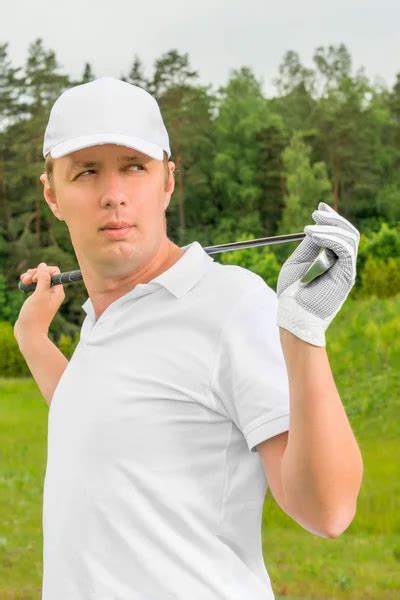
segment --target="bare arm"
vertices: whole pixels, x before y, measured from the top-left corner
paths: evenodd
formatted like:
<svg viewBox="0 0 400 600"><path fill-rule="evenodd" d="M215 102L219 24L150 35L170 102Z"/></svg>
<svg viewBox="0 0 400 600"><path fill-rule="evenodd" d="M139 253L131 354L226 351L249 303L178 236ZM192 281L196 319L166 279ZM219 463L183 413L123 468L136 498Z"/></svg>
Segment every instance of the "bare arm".
<svg viewBox="0 0 400 600"><path fill-rule="evenodd" d="M325 348L312 345L298 338L285 329L280 328L281 342L288 373L291 409L288 442L282 458L282 482L285 499L291 513L295 515L297 521L308 529L314 524L316 530L323 529L335 535L342 533L350 524L355 515L357 498L361 485L363 473L363 463L361 453L353 433L333 378Z"/></svg>
<svg viewBox="0 0 400 600"><path fill-rule="evenodd" d="M62 375L69 361L51 340L44 334L39 335L30 335L23 340L20 338L16 338L21 352L45 400L49 406L55 390Z"/></svg>

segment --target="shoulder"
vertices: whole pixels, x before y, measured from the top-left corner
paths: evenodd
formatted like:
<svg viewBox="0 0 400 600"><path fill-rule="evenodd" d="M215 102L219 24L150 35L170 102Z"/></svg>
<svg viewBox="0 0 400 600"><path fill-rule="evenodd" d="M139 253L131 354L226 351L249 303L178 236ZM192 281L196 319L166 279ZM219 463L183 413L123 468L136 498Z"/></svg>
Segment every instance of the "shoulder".
<svg viewBox="0 0 400 600"><path fill-rule="evenodd" d="M263 319L274 324L277 305L277 298L276 293L261 276L246 268L236 265L225 265L218 263L213 263L213 267L209 272L207 284L207 304L212 306L212 314L218 315L217 320L220 326L225 328L233 321L239 325L243 324L249 327L258 327Z"/></svg>
<svg viewBox="0 0 400 600"><path fill-rule="evenodd" d="M231 299L235 304L253 292L260 291L272 297L277 294L266 282L260 275L248 269L237 265L229 264L223 264L214 262L210 271L210 278L213 286L225 295L231 294Z"/></svg>

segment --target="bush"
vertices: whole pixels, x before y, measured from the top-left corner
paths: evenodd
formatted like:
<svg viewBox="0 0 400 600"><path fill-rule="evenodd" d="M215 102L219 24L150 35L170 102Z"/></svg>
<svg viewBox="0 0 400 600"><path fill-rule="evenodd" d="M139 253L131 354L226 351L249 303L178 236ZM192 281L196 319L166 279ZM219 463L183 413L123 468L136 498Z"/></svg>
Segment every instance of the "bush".
<svg viewBox="0 0 400 600"><path fill-rule="evenodd" d="M7 320L0 323L0 377L8 378L21 377L28 377L32 375L24 358L20 350L14 335L13 327ZM70 359L74 351L79 339L79 334L73 339L65 334L61 334L59 341L56 345L65 356Z"/></svg>
<svg viewBox="0 0 400 600"><path fill-rule="evenodd" d="M61 334L57 345L61 352L69 359L70 359L76 347L79 340L79 334L77 334L73 340L69 335Z"/></svg>
<svg viewBox="0 0 400 600"><path fill-rule="evenodd" d="M0 322L0 377L25 377L30 375L30 372L25 360L20 351L14 335L13 326L7 321Z"/></svg>
<svg viewBox="0 0 400 600"><path fill-rule="evenodd" d="M360 295L365 296L375 296L379 298L385 298L393 296L400 292L400 259L391 257L386 260L374 257L370 254L365 262L361 277Z"/></svg>
<svg viewBox="0 0 400 600"><path fill-rule="evenodd" d="M357 277L356 282L359 287L362 281L362 274L368 258L381 259L386 262L390 258L400 259L400 226L390 228L387 223L382 223L379 231L366 235L361 234L357 260Z"/></svg>

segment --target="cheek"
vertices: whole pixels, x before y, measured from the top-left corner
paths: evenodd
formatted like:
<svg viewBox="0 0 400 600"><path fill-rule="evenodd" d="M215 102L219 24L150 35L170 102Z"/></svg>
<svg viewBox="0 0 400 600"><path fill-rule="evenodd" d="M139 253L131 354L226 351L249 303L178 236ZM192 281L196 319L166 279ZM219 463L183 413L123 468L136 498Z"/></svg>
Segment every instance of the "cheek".
<svg viewBox="0 0 400 600"><path fill-rule="evenodd" d="M138 221L142 221L144 225L147 223L150 227L153 223L156 227L161 219L163 219L164 203L164 199L161 190L157 188L153 190L153 194L149 193L144 197L142 197L143 201L132 205L132 214L133 218L137 217Z"/></svg>
<svg viewBox="0 0 400 600"><path fill-rule="evenodd" d="M69 204L68 210L64 214L66 223L68 227L70 235L72 241L81 244L93 242L93 238L97 236L101 221L100 216L100 211L91 210L87 203L83 203Z"/></svg>

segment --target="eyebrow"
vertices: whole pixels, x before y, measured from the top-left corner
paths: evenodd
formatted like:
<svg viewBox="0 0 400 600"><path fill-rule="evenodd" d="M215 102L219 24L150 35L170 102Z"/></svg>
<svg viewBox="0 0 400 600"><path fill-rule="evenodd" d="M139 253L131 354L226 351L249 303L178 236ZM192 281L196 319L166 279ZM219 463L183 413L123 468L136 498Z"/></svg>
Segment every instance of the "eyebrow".
<svg viewBox="0 0 400 600"><path fill-rule="evenodd" d="M79 168L89 168L102 165L103 163L100 161L74 161L69 165L68 173L72 173L74 171ZM119 163L129 162L133 160L139 160L144 162L148 162L152 157L144 157L137 155L124 155L126 156L119 157L118 160Z"/></svg>

